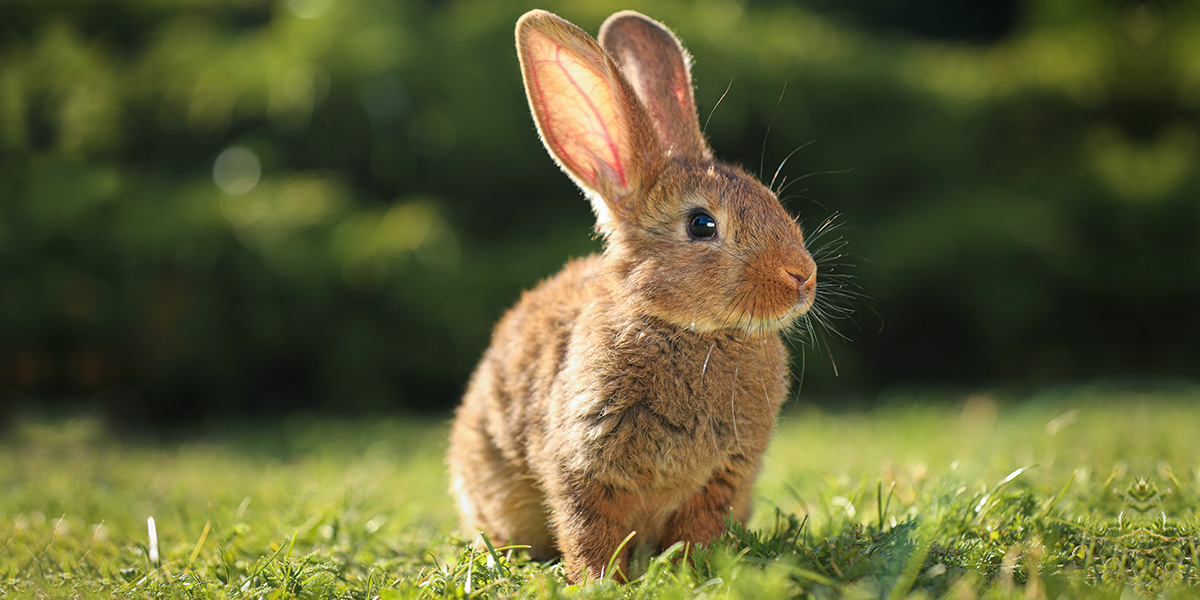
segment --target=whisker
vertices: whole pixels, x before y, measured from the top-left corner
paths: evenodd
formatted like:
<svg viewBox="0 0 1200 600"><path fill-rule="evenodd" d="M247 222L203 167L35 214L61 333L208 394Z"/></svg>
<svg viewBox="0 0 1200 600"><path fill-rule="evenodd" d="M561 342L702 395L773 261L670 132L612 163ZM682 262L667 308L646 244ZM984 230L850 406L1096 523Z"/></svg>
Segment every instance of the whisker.
<svg viewBox="0 0 1200 600"><path fill-rule="evenodd" d="M737 419L735 407L735 400L737 389L737 381L739 369L736 365L733 380L733 384L731 394L730 406L731 414L731 420L739 454L742 454L743 452L737 427Z"/></svg>
<svg viewBox="0 0 1200 600"><path fill-rule="evenodd" d="M776 427L777 421L775 407L773 407L770 398L770 394L767 388L765 378L765 374L760 372L761 377L760 380L764 393L764 402L771 417L772 428Z"/></svg>
<svg viewBox="0 0 1200 600"><path fill-rule="evenodd" d="M761 179L763 171L763 167L765 162L765 153L770 131L777 113L786 89L787 82L785 81L782 88L781 93L773 110L765 132L760 157L760 167L758 171L758 177Z"/></svg>
<svg viewBox="0 0 1200 600"><path fill-rule="evenodd" d="M701 386L704 386L705 377L708 365L718 340L714 338L703 362L701 372ZM717 438L713 421L713 410L707 410L708 419L711 437L711 442L715 452L719 452L719 448L717 442Z"/></svg>
<svg viewBox="0 0 1200 600"><path fill-rule="evenodd" d="M853 340L846 335L839 331L828 322L828 317L819 311L813 312L814 318L823 331L835 335L848 342Z"/></svg>
<svg viewBox="0 0 1200 600"><path fill-rule="evenodd" d="M846 168L848 169L817 171L811 172L800 176L793 179L785 185L781 184L780 189L775 192L777 197L783 196L789 187L795 183L817 175L832 175L849 173L853 171L853 168Z"/></svg>
<svg viewBox="0 0 1200 600"><path fill-rule="evenodd" d="M790 339L804 346L813 346L814 342L813 329L810 315L806 314L797 321L794 329L791 333Z"/></svg>
<svg viewBox="0 0 1200 600"><path fill-rule="evenodd" d="M734 301L731 305L729 310L723 317L720 323L726 323L734 315L737 310L738 304L744 299L746 292L743 291L742 293L735 297Z"/></svg>
<svg viewBox="0 0 1200 600"><path fill-rule="evenodd" d="M712 410L707 410L708 419L710 427L711 439L712 444L714 452L720 453L720 449L717 442L717 438L715 430L714 419Z"/></svg>
<svg viewBox="0 0 1200 600"><path fill-rule="evenodd" d="M822 256L830 256L839 252L849 244L848 240L841 236L829 239L827 237L836 233L836 227L823 230L819 229L808 239L808 245L814 248L813 253Z"/></svg>
<svg viewBox="0 0 1200 600"><path fill-rule="evenodd" d="M838 220L841 216L840 212L835 212L827 218L809 235L808 244L812 245L817 243L828 234L841 228L844 222Z"/></svg>
<svg viewBox="0 0 1200 600"><path fill-rule="evenodd" d="M731 250L725 247L721 246L714 246L718 250L726 253L727 255L741 263L742 265L747 266L749 265L749 261L743 257L736 254Z"/></svg>
<svg viewBox="0 0 1200 600"><path fill-rule="evenodd" d="M839 376L839 371L832 350L826 339L824 346L831 362L835 377Z"/></svg>
<svg viewBox="0 0 1200 600"><path fill-rule="evenodd" d="M768 188L773 190L776 179L790 158L801 150L814 143L816 140L810 140L793 149L780 163L775 171ZM781 188L788 178L785 176L784 181L780 183Z"/></svg>
<svg viewBox="0 0 1200 600"><path fill-rule="evenodd" d="M702 383L707 369L708 363L711 357L712 352L716 344L715 338L709 349L703 364L702 366L701 379Z"/></svg>
<svg viewBox="0 0 1200 600"><path fill-rule="evenodd" d="M822 175L829 175L844 174L852 172L855 168L851 167L845 169L817 171L807 173L796 178L795 181L800 181L813 176Z"/></svg>
<svg viewBox="0 0 1200 600"><path fill-rule="evenodd" d="M797 382L794 399L798 400L804 385L806 370L806 351L803 345L800 347L801 359L801 368L798 376L793 375Z"/></svg>
<svg viewBox="0 0 1200 600"><path fill-rule="evenodd" d="M714 105L709 114L702 129L702 133L706 133L708 124L716 110L729 92L732 85L733 79L731 78L725 90Z"/></svg>
<svg viewBox="0 0 1200 600"><path fill-rule="evenodd" d="M787 204L794 199L801 199L806 200L815 204L823 209L829 209L826 205L818 200L803 193L809 191L807 188L794 191L792 194L783 196L777 196L781 203Z"/></svg>

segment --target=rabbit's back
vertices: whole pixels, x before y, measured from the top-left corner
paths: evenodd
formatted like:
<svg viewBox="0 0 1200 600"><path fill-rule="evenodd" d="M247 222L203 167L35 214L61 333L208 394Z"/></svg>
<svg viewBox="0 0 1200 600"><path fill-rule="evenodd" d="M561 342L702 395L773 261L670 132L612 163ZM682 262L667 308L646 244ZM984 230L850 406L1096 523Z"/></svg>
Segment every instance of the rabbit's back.
<svg viewBox="0 0 1200 600"><path fill-rule="evenodd" d="M560 382L572 331L595 282L597 255L570 262L561 272L530 290L496 323L491 344L471 377L453 423L448 460L452 489L466 526L481 530L501 543L514 542L530 545L533 555L546 559L556 554L551 533L543 483L537 479L532 466L546 441L547 406L555 384Z"/></svg>
<svg viewBox="0 0 1200 600"><path fill-rule="evenodd" d="M518 303L505 314L495 327L491 344L469 382L460 413L466 413L493 437L507 459L526 464L530 445L539 446L545 426L546 404L555 385L560 385L572 335L580 314L595 295L600 256L591 256L569 262L561 272L523 293Z"/></svg>

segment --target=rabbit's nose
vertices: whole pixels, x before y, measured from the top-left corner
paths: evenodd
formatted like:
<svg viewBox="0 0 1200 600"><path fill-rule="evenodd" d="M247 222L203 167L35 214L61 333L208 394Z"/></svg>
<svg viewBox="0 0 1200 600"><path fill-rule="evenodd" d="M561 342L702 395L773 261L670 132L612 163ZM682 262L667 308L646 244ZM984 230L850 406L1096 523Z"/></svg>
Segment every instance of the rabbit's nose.
<svg viewBox="0 0 1200 600"><path fill-rule="evenodd" d="M801 269L795 270L786 269L785 271L791 282L795 284L796 288L802 297L815 286L814 279L815 269L806 271Z"/></svg>
<svg viewBox="0 0 1200 600"><path fill-rule="evenodd" d="M806 272L802 271L798 272L788 270L787 273L791 280L796 285L797 295L796 303L802 312L807 310L812 304L815 299L815 269Z"/></svg>

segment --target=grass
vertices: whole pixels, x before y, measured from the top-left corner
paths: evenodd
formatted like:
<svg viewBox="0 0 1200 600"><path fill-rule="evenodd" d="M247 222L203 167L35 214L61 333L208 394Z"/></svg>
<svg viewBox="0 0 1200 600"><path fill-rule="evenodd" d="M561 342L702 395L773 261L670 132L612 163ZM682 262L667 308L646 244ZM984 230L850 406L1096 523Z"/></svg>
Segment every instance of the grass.
<svg viewBox="0 0 1200 600"><path fill-rule="evenodd" d="M93 420L22 421L0 444L0 598L84 597L268 599L297 598L685 598L987 598L1193 596L1200 590L1200 519L1197 515L1200 387L1173 387L1146 392L1081 386L1022 398L924 396L884 397L872 409L831 412L796 406L784 413L758 485L756 517L708 547L676 548L635 565L640 578L624 587L607 580L567 587L558 565L529 562L515 549L473 550L457 526L442 467L446 422L426 419L336 422L300 418L264 425L215 427L165 442L120 438Z"/></svg>

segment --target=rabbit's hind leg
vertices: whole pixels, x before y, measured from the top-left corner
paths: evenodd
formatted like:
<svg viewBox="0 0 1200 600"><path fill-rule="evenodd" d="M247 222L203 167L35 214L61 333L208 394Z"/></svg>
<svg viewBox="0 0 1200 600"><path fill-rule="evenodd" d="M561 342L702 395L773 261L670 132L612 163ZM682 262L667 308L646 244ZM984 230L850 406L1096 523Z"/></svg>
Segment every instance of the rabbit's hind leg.
<svg viewBox="0 0 1200 600"><path fill-rule="evenodd" d="M464 529L482 532L495 547L510 545L525 545L533 558L543 560L553 558L558 554L548 526L549 519L545 506L545 498L530 473L505 458L482 427L466 423L461 414L454 426L450 454L451 489L456 498Z"/></svg>

